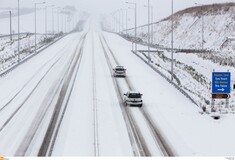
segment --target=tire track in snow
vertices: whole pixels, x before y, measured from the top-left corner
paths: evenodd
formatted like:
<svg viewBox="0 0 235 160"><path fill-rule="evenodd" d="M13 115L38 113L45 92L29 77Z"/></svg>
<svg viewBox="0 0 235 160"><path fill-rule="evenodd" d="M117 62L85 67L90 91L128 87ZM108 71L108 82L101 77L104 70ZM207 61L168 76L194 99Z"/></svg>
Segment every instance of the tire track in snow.
<svg viewBox="0 0 235 160"><path fill-rule="evenodd" d="M39 130L40 126L42 123L48 111L52 107L53 103L54 100L55 102L56 96L58 99L58 94L61 90L63 86L63 82L65 81L65 77L67 77L63 74L67 74L67 72L63 72L65 73L62 73L59 79L52 85L47 94L47 95L42 103L40 108L36 115L36 116L30 126L27 133L24 137L15 154L17 156L25 156L31 144L31 143L35 137L35 136ZM81 43L81 38L80 41L78 44ZM76 53L77 49L77 47L75 50ZM67 67L68 69L66 70L69 70L69 67ZM65 54L67 54L66 51ZM71 58L70 62L72 60Z"/></svg>
<svg viewBox="0 0 235 160"><path fill-rule="evenodd" d="M53 149L59 129L65 113L73 87L80 64L83 51L83 47L85 42L87 32L83 37L82 39L82 43L79 51L78 52L78 46L74 53L74 55L66 73L64 83L63 81L62 87L59 93L59 97L57 100L56 106L55 106L53 114L51 117L50 123L48 127L41 146L40 147L38 154L38 156L51 156L53 151ZM75 75L75 76L72 75L76 74Z"/></svg>
<svg viewBox="0 0 235 160"><path fill-rule="evenodd" d="M0 109L0 112L4 110L15 98L16 100L16 98L30 83L38 74L40 71L47 67L47 64L48 66L50 62L57 58L57 60L53 63L52 63L50 68L48 69L51 69L53 65L59 61L63 55L58 55L60 54L56 55L57 56L53 57L45 63L41 66L43 67L40 67L30 79L15 93ZM66 46L59 52L63 52L67 49L65 48L68 47L68 44L64 45ZM44 73L43 77L45 75Z"/></svg>
<svg viewBox="0 0 235 160"><path fill-rule="evenodd" d="M171 148L169 144L164 137L157 126L154 124L151 118L147 112L142 108L139 108L139 110L143 116L148 126L148 127L151 131L151 133L157 146L159 147L163 156L173 156L177 155L175 151ZM139 137L142 137L141 140L143 147L144 153L145 151L145 156L151 156L151 154L149 150L147 149L146 142L144 141L141 133L139 133ZM119 65L118 61L115 56L113 52L109 46L104 36L102 34L102 37L110 53L116 64L117 65ZM131 84L127 76L125 79L126 83L128 86L129 90L134 90L134 88ZM141 132L140 128L138 126L134 121L133 118L130 118L134 124L135 127L138 132ZM131 109L126 109L126 111L129 117L133 117L133 115L131 113Z"/></svg>
<svg viewBox="0 0 235 160"><path fill-rule="evenodd" d="M98 111L97 104L97 100L96 83L96 73L95 69L96 69L95 59L94 44L94 31L92 31L92 72L93 88L93 107L94 123L93 121L94 125L94 150L95 156L99 156L99 148L98 131L98 116L97 109Z"/></svg>
<svg viewBox="0 0 235 160"><path fill-rule="evenodd" d="M122 93L120 87L119 87L117 79L116 79L112 77L112 78L117 95L117 97L119 101L120 107L122 111L124 119L126 123L127 128L129 137L130 139L133 150L134 155L137 156L144 156L145 154L143 150L143 147L140 139L140 135L139 135L137 130L134 125L133 122L127 112L124 105L123 106ZM110 72L112 75L112 70L113 68L107 53L103 43L101 39L101 36L99 36L101 44L102 47L105 55L106 61L109 67Z"/></svg>

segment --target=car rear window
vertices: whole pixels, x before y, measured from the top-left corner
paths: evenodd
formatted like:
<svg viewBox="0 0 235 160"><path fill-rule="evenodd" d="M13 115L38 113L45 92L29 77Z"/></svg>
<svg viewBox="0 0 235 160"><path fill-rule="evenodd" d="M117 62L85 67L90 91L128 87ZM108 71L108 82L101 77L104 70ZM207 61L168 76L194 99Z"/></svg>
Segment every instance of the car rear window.
<svg viewBox="0 0 235 160"><path fill-rule="evenodd" d="M137 93L130 93L129 96L129 98L141 98L141 94Z"/></svg>
<svg viewBox="0 0 235 160"><path fill-rule="evenodd" d="M122 68L116 68L116 71L124 71L124 69Z"/></svg>

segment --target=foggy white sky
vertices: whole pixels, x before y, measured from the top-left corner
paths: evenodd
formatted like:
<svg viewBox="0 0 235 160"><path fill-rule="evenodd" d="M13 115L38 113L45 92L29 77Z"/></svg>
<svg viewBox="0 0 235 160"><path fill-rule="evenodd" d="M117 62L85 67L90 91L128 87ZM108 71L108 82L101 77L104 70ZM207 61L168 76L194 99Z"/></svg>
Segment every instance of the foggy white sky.
<svg viewBox="0 0 235 160"><path fill-rule="evenodd" d="M148 0L20 0L20 4L22 8L23 7L32 8L35 2L42 2L44 1L49 5L53 4L59 7L63 7L67 5L71 5L76 7L79 11L85 11L93 13L103 13L108 14L115 11L119 9L126 9L131 6L126 4L125 1L135 2L137 3L138 13L138 25L147 23L147 8L142 7L147 3ZM166 17L170 15L171 13L171 0L150 0L151 5L154 7L154 21L156 21ZM195 3L205 4L229 2L235 2L235 0L174 0L174 12L181 10L188 7L195 6ZM17 1L19 0L0 0L0 6L1 8L8 7L17 7ZM133 10L128 10L130 18L133 16Z"/></svg>

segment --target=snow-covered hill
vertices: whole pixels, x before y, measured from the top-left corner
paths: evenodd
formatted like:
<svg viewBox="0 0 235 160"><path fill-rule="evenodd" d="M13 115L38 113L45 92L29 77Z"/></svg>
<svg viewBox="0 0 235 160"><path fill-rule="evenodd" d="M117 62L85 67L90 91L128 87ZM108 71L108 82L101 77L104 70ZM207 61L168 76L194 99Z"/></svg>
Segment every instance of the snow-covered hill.
<svg viewBox="0 0 235 160"><path fill-rule="evenodd" d="M20 57L21 61L27 57L32 55L34 53L35 47L35 13L33 9L20 9L20 46L19 48L20 52L20 56L18 56L18 37L17 33L18 27L18 18L16 9L2 9L0 13L0 24L1 28L0 33L0 74L10 68L14 65L18 63ZM36 37L37 49L43 48L60 37L64 35L63 33L74 31L81 31L84 23L84 19L88 16L87 13L82 13L78 15L73 17L67 10L62 12L57 12L59 13L56 17L56 11L54 14L54 18L52 18L51 12L52 10L47 9L48 14L47 19L47 34L45 34L45 8L39 8L37 11L37 35ZM12 12L12 31L13 35L11 40L10 38L10 27L9 23L10 21L9 14L9 10L13 11Z"/></svg>
<svg viewBox="0 0 235 160"><path fill-rule="evenodd" d="M203 6L192 7L178 12L173 15L174 21L174 49L183 49L188 52L174 52L174 82L185 91L195 100L199 107L206 106L210 111L211 93L211 79L213 71L230 71L232 78L232 85L235 81L234 69L235 61L235 37L235 3L225 3L221 4L215 4ZM152 46L171 48L171 16L153 24L153 39ZM171 73L171 53L167 49L159 52L153 53L150 56L152 65L170 79ZM225 100L216 100L216 108L222 112L230 113L234 113L235 107L235 94L233 90L231 90L231 95L229 108L224 108L225 104ZM148 38L148 25L137 27L137 36L139 42L146 45ZM130 40L134 40L134 28L128 30L127 35L125 30L121 35ZM111 26L107 17L106 20L103 24L104 29L111 31L116 31ZM146 59L147 59L147 53L138 52L139 55ZM138 45L138 49L146 49L146 47ZM202 51L202 32L204 42ZM203 21L205 25L201 25Z"/></svg>
<svg viewBox="0 0 235 160"><path fill-rule="evenodd" d="M234 42L235 32L235 3L227 3L223 4L217 4L201 6L194 7L183 10L178 12L173 15L174 23L174 48L199 49L202 47L202 30L204 30L204 48L210 50L227 52L231 53L232 47L234 51L234 47L230 46ZM153 24L153 43L156 44L163 45L167 47L171 47L171 23L172 17L169 17ZM147 25L138 28L138 35L142 40L147 41L147 33L148 29ZM134 35L134 29L130 29L127 34ZM204 22L204 25L201 23Z"/></svg>

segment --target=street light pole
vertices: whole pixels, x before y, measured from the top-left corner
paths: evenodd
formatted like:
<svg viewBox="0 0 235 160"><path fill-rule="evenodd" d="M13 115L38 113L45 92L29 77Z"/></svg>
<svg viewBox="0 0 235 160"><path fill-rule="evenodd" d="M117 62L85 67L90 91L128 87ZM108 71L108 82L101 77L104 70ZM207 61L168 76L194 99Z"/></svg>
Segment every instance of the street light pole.
<svg viewBox="0 0 235 160"><path fill-rule="evenodd" d="M119 35L121 32L121 10L118 10L119 22Z"/></svg>
<svg viewBox="0 0 235 160"><path fill-rule="evenodd" d="M127 4L131 4L135 6L135 53L137 53L137 41L136 43L137 39L137 4L136 3L126 2Z"/></svg>
<svg viewBox="0 0 235 160"><path fill-rule="evenodd" d="M60 32L59 29L59 23L60 25L59 20L59 11L60 7L57 7L57 26L58 34Z"/></svg>
<svg viewBox="0 0 235 160"><path fill-rule="evenodd" d="M20 10L19 8L20 8L19 0L18 1L18 63L20 60L20 16L19 18L20 14L19 16L20 12L19 14Z"/></svg>
<svg viewBox="0 0 235 160"><path fill-rule="evenodd" d="M128 10L126 8L126 33L127 35L128 23Z"/></svg>
<svg viewBox="0 0 235 160"><path fill-rule="evenodd" d="M137 41L137 5L135 2L135 40ZM135 53L137 53L137 42L135 44Z"/></svg>
<svg viewBox="0 0 235 160"><path fill-rule="evenodd" d="M171 10L172 14L171 12L171 31L172 29L171 36L171 81L173 81L173 0L171 0L171 8L172 6Z"/></svg>
<svg viewBox="0 0 235 160"><path fill-rule="evenodd" d="M49 6L45 6L45 35L47 38L47 7Z"/></svg>
<svg viewBox="0 0 235 160"><path fill-rule="evenodd" d="M148 22L151 28L150 29L150 44L154 43L153 42L153 6L150 5L149 8L150 8L151 18L151 24ZM148 8L148 6L146 5L143 6Z"/></svg>
<svg viewBox="0 0 235 160"><path fill-rule="evenodd" d="M9 12L9 36L10 34L9 38L10 36L10 41L12 41L12 14L11 10L7 11L3 11L5 12Z"/></svg>
<svg viewBox="0 0 235 160"><path fill-rule="evenodd" d="M148 63L150 63L150 0L148 0Z"/></svg>
<svg viewBox="0 0 235 160"><path fill-rule="evenodd" d="M202 50L204 49L204 17L203 13L202 4L196 3L194 4L199 5L201 5L201 11L202 23L201 27L202 37L201 42L202 40L201 44Z"/></svg>
<svg viewBox="0 0 235 160"><path fill-rule="evenodd" d="M114 32L114 22L115 24L114 19L113 15L114 17L113 13L109 16L111 16L111 31Z"/></svg>
<svg viewBox="0 0 235 160"><path fill-rule="evenodd" d="M123 11L123 9L119 10L121 11L121 18L122 16L121 21L121 33L123 33L124 20Z"/></svg>
<svg viewBox="0 0 235 160"><path fill-rule="evenodd" d="M119 25L118 20L119 22L118 18L119 20L119 14L117 9L115 16L116 23L115 27L116 29L116 33L120 32L119 31Z"/></svg>
<svg viewBox="0 0 235 160"><path fill-rule="evenodd" d="M52 34L54 34L54 8L52 6Z"/></svg>
<svg viewBox="0 0 235 160"><path fill-rule="evenodd" d="M153 45L153 6L151 6L151 42Z"/></svg>
<svg viewBox="0 0 235 160"><path fill-rule="evenodd" d="M36 42L36 28L37 30L36 23L36 7L37 3L35 3L35 55L36 53L36 47L37 49Z"/></svg>
<svg viewBox="0 0 235 160"><path fill-rule="evenodd" d="M67 16L65 12L64 17L64 33L68 32L67 31Z"/></svg>
<svg viewBox="0 0 235 160"><path fill-rule="evenodd" d="M204 48L204 16L202 12L202 51Z"/></svg>
<svg viewBox="0 0 235 160"><path fill-rule="evenodd" d="M65 34L67 31L67 17L65 13L64 17L64 21L65 25L64 23L65 27Z"/></svg>
<svg viewBox="0 0 235 160"><path fill-rule="evenodd" d="M45 35L47 38L47 8L52 7L54 7L54 5L48 5L50 6L45 6Z"/></svg>
<svg viewBox="0 0 235 160"><path fill-rule="evenodd" d="M11 19L12 15L10 10L9 12L10 18L10 39L12 42L12 17Z"/></svg>
<svg viewBox="0 0 235 160"><path fill-rule="evenodd" d="M37 53L36 50L37 49L36 36L37 26L36 22L37 18L36 20L37 16L36 17L37 5L40 4L45 4L45 2L41 2L43 3L34 3L35 7L34 5L35 9L35 55Z"/></svg>
<svg viewBox="0 0 235 160"><path fill-rule="evenodd" d="M61 31L64 32L64 25L63 21L64 23L63 16L63 12L64 8L62 8L61 11L60 15L61 13Z"/></svg>

